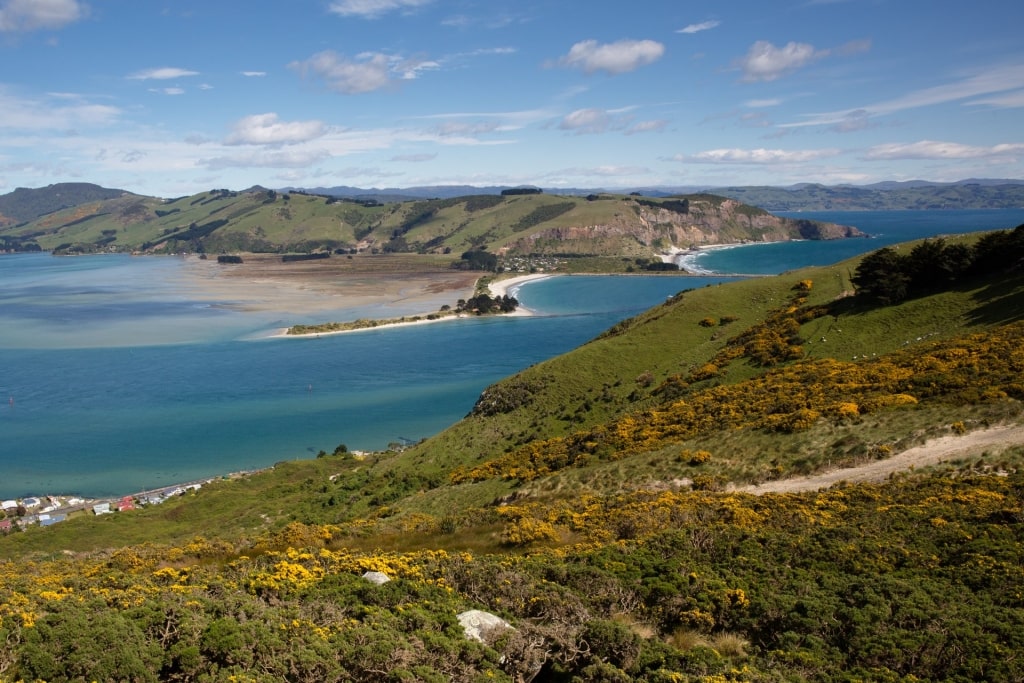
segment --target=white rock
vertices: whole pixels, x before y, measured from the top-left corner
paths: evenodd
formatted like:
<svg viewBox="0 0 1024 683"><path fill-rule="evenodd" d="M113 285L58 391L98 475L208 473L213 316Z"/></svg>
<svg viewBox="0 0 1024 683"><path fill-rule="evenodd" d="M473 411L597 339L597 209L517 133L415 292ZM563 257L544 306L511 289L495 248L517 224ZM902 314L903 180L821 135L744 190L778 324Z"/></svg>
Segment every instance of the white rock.
<svg viewBox="0 0 1024 683"><path fill-rule="evenodd" d="M457 618L463 628L467 638L484 643L483 634L496 628L507 629L513 627L503 619L495 615L479 610L470 610L459 614L458 613Z"/></svg>
<svg viewBox="0 0 1024 683"><path fill-rule="evenodd" d="M381 585L390 581L390 577L383 573L378 571L368 571L361 576L361 577L375 584Z"/></svg>

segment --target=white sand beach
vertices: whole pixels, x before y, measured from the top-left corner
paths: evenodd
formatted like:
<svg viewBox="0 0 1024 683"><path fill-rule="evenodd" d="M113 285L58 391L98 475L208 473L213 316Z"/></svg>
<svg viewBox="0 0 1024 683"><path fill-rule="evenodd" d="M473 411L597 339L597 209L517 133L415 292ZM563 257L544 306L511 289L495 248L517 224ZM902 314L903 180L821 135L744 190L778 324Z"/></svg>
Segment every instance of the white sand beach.
<svg viewBox="0 0 1024 683"><path fill-rule="evenodd" d="M431 319L425 317L415 320L411 319L380 323L375 325L347 329L313 332L302 334L288 334L289 328L279 328L264 338L276 338L307 339L342 334L346 334L401 327L430 324L461 319L469 316L462 314L450 314Z"/></svg>
<svg viewBox="0 0 1024 683"><path fill-rule="evenodd" d="M374 325L338 330L312 332L304 334L288 334L288 328L280 328L269 334L266 338L280 338L303 339L317 338L323 336L354 333L376 330L427 324L461 319L471 316L464 314L442 315L433 319L424 317L429 313L425 313L418 316L406 316L411 319L384 322ZM522 284L548 278L554 276L549 274L528 274L502 279L489 283L488 288L490 296L494 298L510 295L519 288ZM533 315L532 311L520 305L514 312L502 314L504 316L528 316Z"/></svg>
<svg viewBox="0 0 1024 683"><path fill-rule="evenodd" d="M490 282L488 286L489 292L492 297L499 297L508 295L524 283L547 279L556 275L541 273L530 274L519 275L497 280Z"/></svg>

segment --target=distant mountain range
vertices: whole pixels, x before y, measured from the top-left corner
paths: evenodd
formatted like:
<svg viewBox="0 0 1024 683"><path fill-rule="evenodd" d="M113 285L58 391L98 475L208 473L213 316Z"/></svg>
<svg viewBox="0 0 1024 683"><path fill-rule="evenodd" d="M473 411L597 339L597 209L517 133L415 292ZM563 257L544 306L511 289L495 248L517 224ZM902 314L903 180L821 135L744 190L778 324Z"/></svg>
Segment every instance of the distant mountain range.
<svg viewBox="0 0 1024 683"><path fill-rule="evenodd" d="M542 188L545 193L569 196L582 196L604 192L623 194L639 193L646 196L659 197L708 192L733 199L770 211L877 210L985 209L1024 207L1024 180L1008 179L973 179L942 183L919 180L881 182L868 185L827 185L806 183L783 187L769 186L659 186L635 188ZM505 186L480 187L463 185L396 188L361 188L349 186L306 188L282 188L282 192L303 189L307 192L367 201L390 202L499 193L509 188Z"/></svg>
<svg viewBox="0 0 1024 683"><path fill-rule="evenodd" d="M868 185L827 185L808 183L786 186L657 186L634 188L537 188L550 195L583 196L597 193L632 194L659 197L709 192L770 211L869 210L894 210L1012 208L1024 207L1024 179L972 179L942 183L918 180L881 182ZM41 188L20 188L0 196L0 228L35 220L44 215L83 204L134 194L126 190L105 188L91 183L60 183ZM386 203L427 199L441 199L479 195L499 195L510 186L443 185L400 188L363 188L348 186L303 188L291 187L279 188L280 193L296 191L358 200ZM255 185L251 190L266 189Z"/></svg>

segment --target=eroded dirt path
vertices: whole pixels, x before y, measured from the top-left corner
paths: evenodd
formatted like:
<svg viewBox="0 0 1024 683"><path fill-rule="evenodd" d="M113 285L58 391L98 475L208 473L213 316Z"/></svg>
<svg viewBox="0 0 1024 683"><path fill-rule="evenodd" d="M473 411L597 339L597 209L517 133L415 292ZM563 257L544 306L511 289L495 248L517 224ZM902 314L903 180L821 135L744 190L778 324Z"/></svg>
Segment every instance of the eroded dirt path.
<svg viewBox="0 0 1024 683"><path fill-rule="evenodd" d="M857 467L839 469L812 475L737 487L732 490L758 494L769 493L792 493L821 490L843 481L853 483L883 481L893 473L933 465L957 458L976 456L986 451L999 452L1011 446L1024 444L1024 425L1001 425L957 436L947 436L931 440L920 446L914 447L883 460L873 461Z"/></svg>

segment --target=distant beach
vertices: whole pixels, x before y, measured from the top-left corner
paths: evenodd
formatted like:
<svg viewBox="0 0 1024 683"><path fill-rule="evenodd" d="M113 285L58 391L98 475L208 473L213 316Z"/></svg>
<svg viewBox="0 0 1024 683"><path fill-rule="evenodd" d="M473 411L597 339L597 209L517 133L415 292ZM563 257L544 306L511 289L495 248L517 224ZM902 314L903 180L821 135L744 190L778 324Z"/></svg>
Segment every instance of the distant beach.
<svg viewBox="0 0 1024 683"><path fill-rule="evenodd" d="M432 318L424 317L437 311L432 311L416 315L408 316L409 320L390 320L374 325L369 324L365 326L346 329L312 332L300 334L288 334L289 327L279 328L267 336L273 338L307 339L324 336L353 333L443 322L467 318L469 314L445 314ZM544 279L555 276L549 274L527 274L501 279L488 283L488 290L491 297L496 298L507 296L514 296L521 286L526 283ZM501 314L503 316L528 316L533 315L532 311L520 305L513 312Z"/></svg>
<svg viewBox="0 0 1024 683"><path fill-rule="evenodd" d="M702 276L724 274L709 269L700 267L697 263L700 258L714 252L756 245L779 244L771 242L739 242L741 243L717 244L709 244L693 247L687 250L678 249L662 257L663 262L674 263L681 269L691 274ZM789 240L793 242L798 240Z"/></svg>
<svg viewBox="0 0 1024 683"><path fill-rule="evenodd" d="M545 279L557 276L553 274L543 273L534 273L514 276L493 281L489 283L488 288L492 297L500 297L508 295L515 296L521 286L526 283Z"/></svg>

